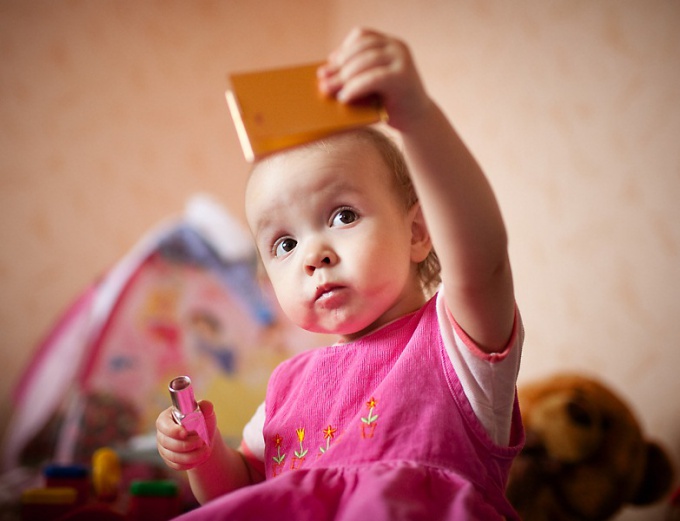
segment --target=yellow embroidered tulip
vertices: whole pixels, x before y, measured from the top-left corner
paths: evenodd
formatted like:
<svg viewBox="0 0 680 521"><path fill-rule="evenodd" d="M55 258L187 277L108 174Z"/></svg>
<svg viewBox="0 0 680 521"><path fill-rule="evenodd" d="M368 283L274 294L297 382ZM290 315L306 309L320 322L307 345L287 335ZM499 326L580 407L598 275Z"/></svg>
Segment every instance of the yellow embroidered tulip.
<svg viewBox="0 0 680 521"><path fill-rule="evenodd" d="M309 451L303 447L303 441L305 437L305 428L300 428L296 430L299 441L300 447L300 451L295 451L295 455L298 460L302 460ZM299 464L297 467L295 461L293 461L293 466L290 468L299 468ZM298 464L301 462L297 462Z"/></svg>

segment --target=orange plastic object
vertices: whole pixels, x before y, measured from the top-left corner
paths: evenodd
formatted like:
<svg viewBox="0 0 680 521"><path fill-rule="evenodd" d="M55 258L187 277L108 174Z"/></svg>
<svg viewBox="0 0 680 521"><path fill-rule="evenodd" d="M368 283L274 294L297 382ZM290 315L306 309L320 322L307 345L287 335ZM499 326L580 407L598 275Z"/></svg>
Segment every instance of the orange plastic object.
<svg viewBox="0 0 680 521"><path fill-rule="evenodd" d="M322 138L332 134L360 126L376 123L383 119L383 112L378 104L373 102L344 104L326 96L318 90L316 71L322 62L307 65L230 75L230 88L226 94L228 104L246 160L252 162L274 152Z"/></svg>

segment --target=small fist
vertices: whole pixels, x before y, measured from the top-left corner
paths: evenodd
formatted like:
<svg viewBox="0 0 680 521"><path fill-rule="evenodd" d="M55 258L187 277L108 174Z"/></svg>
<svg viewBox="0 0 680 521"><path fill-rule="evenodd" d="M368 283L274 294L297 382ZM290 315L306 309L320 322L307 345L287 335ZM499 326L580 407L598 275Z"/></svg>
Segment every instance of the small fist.
<svg viewBox="0 0 680 521"><path fill-rule="evenodd" d="M188 432L186 428L174 421L171 407L163 411L158 417L156 421L158 453L170 468L180 471L189 470L205 462L211 454L213 442L216 431L216 418L213 405L210 401L203 400L199 402L199 406L204 416L211 444L206 445L197 434Z"/></svg>

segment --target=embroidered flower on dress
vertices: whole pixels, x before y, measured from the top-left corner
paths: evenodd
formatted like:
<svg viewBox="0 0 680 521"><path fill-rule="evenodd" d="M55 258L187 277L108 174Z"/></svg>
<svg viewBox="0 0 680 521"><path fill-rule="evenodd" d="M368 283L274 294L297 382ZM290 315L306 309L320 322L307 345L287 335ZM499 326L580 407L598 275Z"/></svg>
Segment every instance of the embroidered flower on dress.
<svg viewBox="0 0 680 521"><path fill-rule="evenodd" d="M378 415L374 414L374 410L377 405L377 402L374 397L371 397L369 401L365 403L369 411L367 417L361 417L362 422L361 427L362 438L367 439L373 438L377 424Z"/></svg>
<svg viewBox="0 0 680 521"><path fill-rule="evenodd" d="M334 438L335 433L337 430L337 428L334 428L330 425L323 430L324 438L326 439L330 438Z"/></svg>
<svg viewBox="0 0 680 521"><path fill-rule="evenodd" d="M366 418L362 417L361 419L364 424L370 425L378 419L378 415L372 413L377 405L376 399L372 397L366 404L369 410L368 416Z"/></svg>
<svg viewBox="0 0 680 521"><path fill-rule="evenodd" d="M303 428L298 428L300 429L296 429L296 432L299 440L300 446L300 451L295 451L295 456L299 459L303 459L308 452L308 449L304 449L303 444L303 443L305 436L305 429Z"/></svg>
<svg viewBox="0 0 680 521"><path fill-rule="evenodd" d="M286 455L285 453L281 455L281 446L283 439L278 433L277 433L274 438L275 448L276 446L277 452L277 456L274 456L273 459L278 465L281 465Z"/></svg>
<svg viewBox="0 0 680 521"><path fill-rule="evenodd" d="M319 449L322 454L326 452L330 447L331 440L334 438L337 428L334 428L329 424L326 428L322 430L324 437L326 441L326 447L319 447Z"/></svg>

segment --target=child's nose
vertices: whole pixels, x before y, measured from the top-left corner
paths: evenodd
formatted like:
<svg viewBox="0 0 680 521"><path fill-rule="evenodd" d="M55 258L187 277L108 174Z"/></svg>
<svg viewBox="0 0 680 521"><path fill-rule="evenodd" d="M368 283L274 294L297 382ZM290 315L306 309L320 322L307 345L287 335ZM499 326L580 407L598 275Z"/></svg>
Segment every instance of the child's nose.
<svg viewBox="0 0 680 521"><path fill-rule="evenodd" d="M310 249L305 259L305 271L310 275L314 273L318 268L329 267L337 263L338 257L332 249L325 247Z"/></svg>

